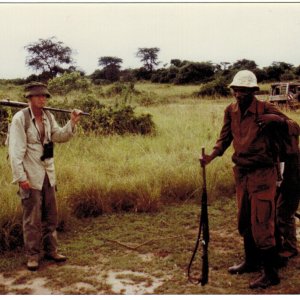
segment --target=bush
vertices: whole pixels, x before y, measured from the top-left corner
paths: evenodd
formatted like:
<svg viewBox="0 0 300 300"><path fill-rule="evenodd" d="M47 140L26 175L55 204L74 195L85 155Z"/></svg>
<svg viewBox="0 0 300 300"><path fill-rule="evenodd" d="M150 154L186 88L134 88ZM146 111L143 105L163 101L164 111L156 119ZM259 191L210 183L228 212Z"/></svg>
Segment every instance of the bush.
<svg viewBox="0 0 300 300"><path fill-rule="evenodd" d="M168 69L160 69L156 71L153 74L151 78L151 82L160 83L172 83L175 79L178 73L178 69L174 67L172 67Z"/></svg>
<svg viewBox="0 0 300 300"><path fill-rule="evenodd" d="M5 222L0 226L0 253L8 250L12 250L22 246L23 244L23 240L22 227L21 220L16 221L12 219Z"/></svg>
<svg viewBox="0 0 300 300"><path fill-rule="evenodd" d="M114 84L106 91L105 96L107 97L122 96L126 96L134 94L139 94L139 92L135 89L134 84L134 82L124 83L118 82Z"/></svg>
<svg viewBox="0 0 300 300"><path fill-rule="evenodd" d="M61 95L66 94L74 90L89 91L89 89L91 85L89 81L89 80L82 76L79 72L75 72L67 73L65 72L62 76L51 79L48 83L48 87L51 93Z"/></svg>
<svg viewBox="0 0 300 300"><path fill-rule="evenodd" d="M155 125L152 119L152 115L148 114L143 114L139 116L135 115L133 107L129 105L122 105L120 106L116 106L114 107L110 106L98 109L94 109L91 114L91 117L89 121L83 129L96 132L98 134L102 134L106 135L111 134L118 134L122 135L126 133L140 134L144 135L154 133L155 129Z"/></svg>
<svg viewBox="0 0 300 300"><path fill-rule="evenodd" d="M190 62L180 68L175 80L174 83L178 84L197 83L203 83L208 81L211 80L214 75L214 68L211 62L204 62L198 63Z"/></svg>
<svg viewBox="0 0 300 300"><path fill-rule="evenodd" d="M8 127L9 123L10 123L12 118L12 114L10 108L0 108L0 121L1 119L0 126L0 145L4 145L7 137Z"/></svg>
<svg viewBox="0 0 300 300"><path fill-rule="evenodd" d="M291 71L286 71L285 73L280 76L280 81L291 81L295 79L296 79L295 73L294 75Z"/></svg>
<svg viewBox="0 0 300 300"><path fill-rule="evenodd" d="M228 84L226 80L222 77L220 77L216 79L203 85L202 86L199 92L196 93L196 96L208 96L227 97L229 94L230 96L230 89L228 88Z"/></svg>
<svg viewBox="0 0 300 300"><path fill-rule="evenodd" d="M79 125L85 132L93 132L100 135L117 134L122 135L126 133L140 134L144 135L154 133L155 129L155 125L150 114L143 114L139 116L136 116L133 107L126 104L126 100L122 105L106 106L102 104L93 94L89 94L83 98L75 99L71 104L66 101L63 104L64 108L70 109L75 107L91 114L90 116L81 118ZM69 119L69 115L57 113L56 116L56 120L61 124L65 124ZM112 87L114 92L123 93L127 88L124 89L124 85L117 85ZM57 107L61 107L63 103L51 100L48 106Z"/></svg>

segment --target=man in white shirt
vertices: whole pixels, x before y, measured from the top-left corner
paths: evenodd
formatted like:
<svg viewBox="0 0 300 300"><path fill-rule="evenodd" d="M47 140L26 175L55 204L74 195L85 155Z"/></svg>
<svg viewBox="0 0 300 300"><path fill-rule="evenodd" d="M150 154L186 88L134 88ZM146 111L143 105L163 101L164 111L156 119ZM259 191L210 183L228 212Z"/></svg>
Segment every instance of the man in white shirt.
<svg viewBox="0 0 300 300"><path fill-rule="evenodd" d="M73 136L75 127L80 118L80 110L72 110L70 121L63 127L59 127L54 117L49 111L43 110L47 102L47 98L51 97L46 85L38 82L33 82L25 87L25 96L29 102L29 107L17 112L14 116L11 124L9 138L9 154L13 176L13 182L19 184L19 194L22 201L23 215L23 233L26 255L28 259L27 264L28 269L34 271L38 269L41 250L40 247L42 241L45 252L45 258L60 262L65 261L67 258L57 252L57 237L56 233L57 221L57 208L55 196L55 174L53 154L53 142L66 142Z"/></svg>

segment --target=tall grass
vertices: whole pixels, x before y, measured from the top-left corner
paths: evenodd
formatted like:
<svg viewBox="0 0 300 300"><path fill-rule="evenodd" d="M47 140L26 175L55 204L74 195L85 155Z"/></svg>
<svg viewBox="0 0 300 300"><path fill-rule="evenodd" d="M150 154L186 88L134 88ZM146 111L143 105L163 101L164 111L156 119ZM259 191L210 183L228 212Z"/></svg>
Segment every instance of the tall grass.
<svg viewBox="0 0 300 300"><path fill-rule="evenodd" d="M79 134L66 144L56 145L55 152L57 183L57 197L59 208L59 218L62 224L66 224L71 216L83 217L92 216L118 211L150 212L158 210L161 205L170 201L185 201L191 198L200 198L202 182L200 165L198 160L202 146L205 146L207 153L211 151L219 134L222 125L224 108L232 99L212 101L187 98L179 103L146 107L137 107L138 111L152 114L157 128L156 134L152 136L129 135L121 136L100 136ZM0 239L6 248L11 247L10 235L18 237L18 231L21 221L20 201L17 195L17 186L11 184L11 172L9 164L6 159L7 149L2 147L0 151L0 185ZM209 200L211 204L215 199L232 197L234 193L234 185L231 167L231 158L232 150L231 146L222 158L218 158L207 167L207 179ZM300 121L299 115L295 113L289 113L294 120ZM191 88L187 87L188 94Z"/></svg>
<svg viewBox="0 0 300 300"><path fill-rule="evenodd" d="M122 137L118 136L78 136L66 144L56 145L55 154L58 192L57 193L61 221L66 222L71 214L81 217L122 210L129 211L143 212L156 211L165 201L174 200L185 200L192 197L199 197L201 184L200 169L198 160L201 146L206 146L210 151L216 138L222 122L222 114L225 103L212 105L208 102L195 105L191 104L180 104L169 105L139 109L152 114L158 129L156 135L147 137L127 135ZM11 178L11 171L6 157L6 149L1 147L0 152L1 185L0 196L0 221L2 226L9 220L20 220L19 198L16 194L18 188L10 184ZM233 184L228 167L230 163L229 154L224 159L224 163L218 160L208 168L208 178L209 190L212 199L224 194L221 188L232 194Z"/></svg>

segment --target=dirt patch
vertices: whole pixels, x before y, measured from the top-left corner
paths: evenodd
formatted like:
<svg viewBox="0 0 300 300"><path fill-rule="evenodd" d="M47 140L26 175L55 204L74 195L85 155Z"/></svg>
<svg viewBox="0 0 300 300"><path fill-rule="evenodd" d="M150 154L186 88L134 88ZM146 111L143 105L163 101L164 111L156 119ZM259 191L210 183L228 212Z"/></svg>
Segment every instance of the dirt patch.
<svg viewBox="0 0 300 300"><path fill-rule="evenodd" d="M116 272L114 271L109 271L108 274L107 283L111 285L114 293L121 294L129 295L140 294L138 295L145 294L152 294L155 290L157 288L163 284L164 280L150 275L143 272L123 271Z"/></svg>
<svg viewBox="0 0 300 300"><path fill-rule="evenodd" d="M151 253L147 253L145 254L138 254L138 257L144 262L149 262L153 260L154 259L154 255Z"/></svg>
<svg viewBox="0 0 300 300"><path fill-rule="evenodd" d="M0 274L0 281L2 286L3 284L8 295L20 294L43 295L58 294L57 292L46 287L47 283L47 279L42 277L34 278L31 275L29 271L22 271L24 270L16 272L14 275L9 276L5 276L2 274Z"/></svg>
<svg viewBox="0 0 300 300"><path fill-rule="evenodd" d="M75 294L101 294L98 284L102 283L111 288L112 293L132 295L137 294L151 294L160 286L165 282L162 278L155 277L143 272L123 271L104 271L100 273L95 271L100 269L95 266L90 267L86 266L67 265L60 268L60 269L64 268L75 272L90 273L90 276L83 276L83 280L61 287L51 288L47 278L45 277L37 277L38 272L33 273L26 270L22 270L5 274L0 274L1 291L5 291L4 294L11 295L23 294L40 295ZM152 260L154 256L151 254L146 254L140 257L148 261ZM48 266L49 269L55 268L55 266Z"/></svg>

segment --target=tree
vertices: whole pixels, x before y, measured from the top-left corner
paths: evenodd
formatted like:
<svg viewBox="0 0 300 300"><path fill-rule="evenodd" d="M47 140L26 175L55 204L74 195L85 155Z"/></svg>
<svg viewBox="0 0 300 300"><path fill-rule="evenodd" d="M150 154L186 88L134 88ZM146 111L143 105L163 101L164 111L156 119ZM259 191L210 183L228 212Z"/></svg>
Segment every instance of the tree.
<svg viewBox="0 0 300 300"><path fill-rule="evenodd" d="M238 60L230 67L233 69L240 70L244 69L251 70L251 71L257 68L257 63L256 65L255 61L246 59L240 59L242 60Z"/></svg>
<svg viewBox="0 0 300 300"><path fill-rule="evenodd" d="M140 58L141 62L145 63L144 64L144 67L147 71L152 72L155 66L159 65L160 62L156 61L158 60L158 53L160 50L159 48L155 47L151 48L138 48L138 50L136 54L136 56Z"/></svg>
<svg viewBox="0 0 300 300"><path fill-rule="evenodd" d="M292 71L294 65L283 62L273 62L271 65L271 66L264 68L265 71L267 75L268 80L275 80L279 81L282 75L289 72L290 71Z"/></svg>
<svg viewBox="0 0 300 300"><path fill-rule="evenodd" d="M172 65L176 67L180 67L182 65L182 61L179 59L171 59L170 63L171 65L172 67Z"/></svg>
<svg viewBox="0 0 300 300"><path fill-rule="evenodd" d="M177 84L196 83L202 83L207 82L213 78L214 74L214 67L212 63L210 62L191 62L186 64L180 68L175 80L176 85Z"/></svg>
<svg viewBox="0 0 300 300"><path fill-rule="evenodd" d="M98 59L98 62L99 66L103 66L103 69L100 71L103 72L98 74L104 77L100 79L104 79L109 81L112 82L118 81L120 78L120 72L121 64L123 61L121 58L109 56L103 56Z"/></svg>
<svg viewBox="0 0 300 300"><path fill-rule="evenodd" d="M99 66L108 67L114 67L120 69L121 67L121 65L120 64L124 61L121 58L108 56L103 56L98 59L98 64Z"/></svg>
<svg viewBox="0 0 300 300"><path fill-rule="evenodd" d="M220 62L220 67L221 65L223 70L227 70L230 65L230 62Z"/></svg>
<svg viewBox="0 0 300 300"><path fill-rule="evenodd" d="M29 44L24 47L28 52L28 55L26 59L26 64L28 67L46 74L51 78L55 77L59 73L63 73L66 69L65 67L73 62L72 56L72 49L66 46L60 41L56 41L56 37L52 37L48 39L40 39L36 42Z"/></svg>
<svg viewBox="0 0 300 300"><path fill-rule="evenodd" d="M300 65L297 67L296 67L294 71L295 75L300 76Z"/></svg>

